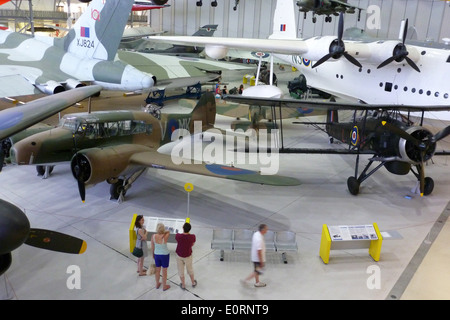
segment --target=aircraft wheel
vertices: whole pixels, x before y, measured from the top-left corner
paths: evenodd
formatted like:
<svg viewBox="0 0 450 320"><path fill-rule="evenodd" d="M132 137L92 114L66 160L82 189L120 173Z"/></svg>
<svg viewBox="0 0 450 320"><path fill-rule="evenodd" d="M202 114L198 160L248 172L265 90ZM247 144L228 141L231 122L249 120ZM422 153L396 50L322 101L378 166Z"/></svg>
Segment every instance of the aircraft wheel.
<svg viewBox="0 0 450 320"><path fill-rule="evenodd" d="M360 182L354 177L352 176L348 178L347 183L348 188L349 192L353 195L357 195L359 192Z"/></svg>
<svg viewBox="0 0 450 320"><path fill-rule="evenodd" d="M126 192L124 189L123 182L124 182L123 179L118 179L118 181L110 186L110 193L111 199L118 199L120 195L121 192L123 192L123 196L125 196Z"/></svg>
<svg viewBox="0 0 450 320"><path fill-rule="evenodd" d="M431 194L434 188L434 182L432 178L428 177L426 177L424 181L424 195L427 195Z"/></svg>

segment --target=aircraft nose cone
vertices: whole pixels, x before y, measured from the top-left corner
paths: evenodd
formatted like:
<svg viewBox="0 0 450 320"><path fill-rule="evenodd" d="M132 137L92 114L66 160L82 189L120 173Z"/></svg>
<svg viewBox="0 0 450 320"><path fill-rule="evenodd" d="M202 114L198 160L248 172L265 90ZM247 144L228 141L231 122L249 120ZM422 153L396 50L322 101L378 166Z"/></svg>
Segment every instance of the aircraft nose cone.
<svg viewBox="0 0 450 320"><path fill-rule="evenodd" d="M20 165L27 164L32 164L33 162L33 151L28 149L29 148L25 148L22 143L18 142L12 147L10 151L10 155L11 163Z"/></svg>
<svg viewBox="0 0 450 320"><path fill-rule="evenodd" d="M148 75L144 75L141 82L142 87L144 90L153 87L156 83L156 77L152 77Z"/></svg>
<svg viewBox="0 0 450 320"><path fill-rule="evenodd" d="M30 229L30 224L28 219L21 209L10 203L0 199L0 255L4 254L9 253L20 246L28 237Z"/></svg>

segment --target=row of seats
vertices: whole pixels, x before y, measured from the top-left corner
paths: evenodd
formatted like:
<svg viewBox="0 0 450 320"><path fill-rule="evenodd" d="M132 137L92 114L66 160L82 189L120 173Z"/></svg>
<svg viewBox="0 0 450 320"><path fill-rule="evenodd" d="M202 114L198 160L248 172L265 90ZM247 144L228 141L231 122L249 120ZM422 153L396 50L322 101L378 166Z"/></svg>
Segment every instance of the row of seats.
<svg viewBox="0 0 450 320"><path fill-rule="evenodd" d="M252 238L255 231L247 229L214 229L211 244L211 248L221 250L221 255L220 260L223 261L224 254L224 250L250 250L252 245ZM275 231L268 230L264 237L266 247L266 251L275 251L282 252L282 257L285 264L287 262L285 251L297 251L298 247L295 233L291 231Z"/></svg>

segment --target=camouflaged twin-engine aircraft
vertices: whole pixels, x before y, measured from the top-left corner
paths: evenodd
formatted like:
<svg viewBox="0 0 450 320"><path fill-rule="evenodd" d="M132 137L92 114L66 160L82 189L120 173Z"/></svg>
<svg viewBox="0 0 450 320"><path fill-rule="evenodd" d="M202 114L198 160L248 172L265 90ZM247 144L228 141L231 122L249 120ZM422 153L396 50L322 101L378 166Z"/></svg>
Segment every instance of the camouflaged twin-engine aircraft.
<svg viewBox="0 0 450 320"><path fill-rule="evenodd" d="M83 201L85 197L85 186L96 184L105 180L111 184L110 192L112 199L121 199L134 181L148 168L164 169L262 184L277 185L299 185L298 179L274 175L262 175L255 171L240 169L236 167L202 162L180 161L185 159L185 155L162 153L160 147L169 143L173 139L172 132L183 129L190 133L201 133L213 127L215 120L216 112L214 95L210 92L203 95L192 112L187 114L159 114L140 111L108 111L87 113L67 114L62 118L58 127L32 135L15 143L11 149L11 162L17 164L52 165L63 162L70 162L73 175L78 182L80 195ZM201 130L195 131L194 123L201 123Z"/></svg>

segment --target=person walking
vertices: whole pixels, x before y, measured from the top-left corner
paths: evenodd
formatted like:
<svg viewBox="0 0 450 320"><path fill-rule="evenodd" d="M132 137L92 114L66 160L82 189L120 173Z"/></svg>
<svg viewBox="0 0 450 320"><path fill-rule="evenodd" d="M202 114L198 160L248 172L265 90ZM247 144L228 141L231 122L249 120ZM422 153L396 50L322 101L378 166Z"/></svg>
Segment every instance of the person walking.
<svg viewBox="0 0 450 320"><path fill-rule="evenodd" d="M141 248L143 252L143 256L137 259L137 271L139 274L139 276L147 276L146 271L143 266L145 257L149 256L148 255L147 236L147 232L144 226L144 218L141 214L136 217L135 225L137 232L136 247Z"/></svg>
<svg viewBox="0 0 450 320"><path fill-rule="evenodd" d="M241 281L245 284L249 281L254 278L255 282L254 287L264 287L267 285L260 281L259 277L263 272L265 265L265 245L264 236L268 230L268 226L265 224L260 224L257 232L254 233L252 238L251 257L252 263L253 261L254 268L253 272L244 280Z"/></svg>
<svg viewBox="0 0 450 320"><path fill-rule="evenodd" d="M180 286L184 291L186 289L185 284L185 277L184 270L186 266L187 273L190 277L193 288L198 284L194 277L194 272L192 262L193 262L192 253L192 247L195 243L197 237L193 234L190 234L191 224L186 222L183 226L183 233L177 233L175 237L177 244L177 249L176 247L178 273L181 281Z"/></svg>
<svg viewBox="0 0 450 320"><path fill-rule="evenodd" d="M153 235L151 242L151 247L155 263L156 268L155 272L156 288L158 289L161 284L160 279L161 269L162 267L162 276L163 292L169 289L171 285L167 285L167 270L169 263L170 253L167 246L167 242L170 234L170 230L165 230L164 224L158 223L156 230L157 233Z"/></svg>

